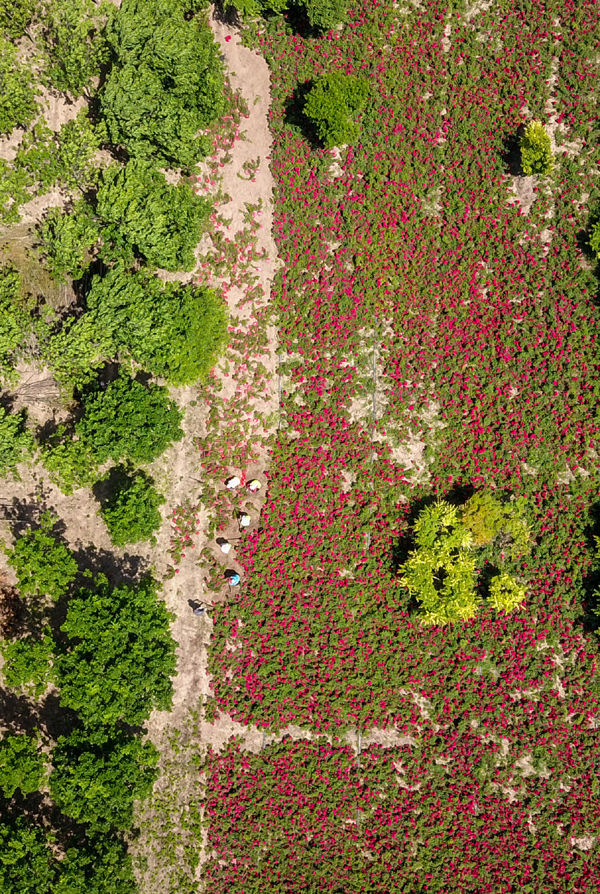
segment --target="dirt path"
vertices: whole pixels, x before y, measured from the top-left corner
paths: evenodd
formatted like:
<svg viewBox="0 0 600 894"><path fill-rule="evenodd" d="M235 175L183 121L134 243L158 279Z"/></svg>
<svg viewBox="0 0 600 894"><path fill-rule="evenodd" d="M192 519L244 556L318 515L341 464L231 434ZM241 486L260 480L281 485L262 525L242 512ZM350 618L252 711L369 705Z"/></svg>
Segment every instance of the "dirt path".
<svg viewBox="0 0 600 894"><path fill-rule="evenodd" d="M248 504L255 526L266 495L269 450L278 412L278 393L276 375L276 331L269 318L270 285L278 263L271 233L273 184L269 164L271 141L267 117L270 99L270 74L264 58L242 46L236 31L214 19L211 24L224 56L232 88L240 92L248 105L248 118L242 119L241 138L234 142L216 178L210 162L199 166L198 191L207 194L219 190L230 198L214 218L214 231L199 248L200 280L224 291L230 315L231 345L206 389L189 388L174 390L174 396L186 410L185 439L163 456L156 471L157 482L169 478L169 506L200 504L192 548L186 550L174 576L164 583L164 597L174 616L172 631L177 642L178 672L174 682L173 710L155 713L149 721L149 735L161 751L161 774L153 798L140 817L141 835L133 847L141 891L147 894L196 889L201 867L195 865L199 848L201 796L196 757L209 743L219 747L240 729L226 716L209 725L196 711L210 691L206 650L213 626L209 610L204 616L194 616L189 600L207 603L235 596L225 585L213 592L206 588L207 563L217 575L227 568L238 569L234 550L224 557L216 545L215 536L238 537L239 531L232 512L215 530L214 503L226 504L231 496L223 483L228 474L243 472L264 482L259 495L235 494L230 505ZM228 466L228 457L236 455L228 445L232 429L245 431L251 457L250 464ZM168 569L171 524L164 524L153 554L159 577ZM202 467L198 443L204 441L208 447L222 445L221 469ZM256 748L262 733L247 730ZM224 252L231 254L228 265L218 263Z"/></svg>

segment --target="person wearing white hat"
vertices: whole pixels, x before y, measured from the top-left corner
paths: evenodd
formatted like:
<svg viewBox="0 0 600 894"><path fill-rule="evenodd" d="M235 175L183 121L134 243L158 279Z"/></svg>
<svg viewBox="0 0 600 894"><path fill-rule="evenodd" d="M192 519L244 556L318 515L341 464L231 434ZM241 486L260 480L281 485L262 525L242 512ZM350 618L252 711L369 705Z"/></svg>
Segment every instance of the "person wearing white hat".
<svg viewBox="0 0 600 894"><path fill-rule="evenodd" d="M229 489L235 489L241 484L241 480L238 476L234 475L229 477L225 482L225 486Z"/></svg>
<svg viewBox="0 0 600 894"><path fill-rule="evenodd" d="M217 543L222 553L227 554L231 551L232 545L227 539L223 538L218 538Z"/></svg>
<svg viewBox="0 0 600 894"><path fill-rule="evenodd" d="M252 492L258 492L262 486L261 482L257 479L253 479L247 483L247 488Z"/></svg>
<svg viewBox="0 0 600 894"><path fill-rule="evenodd" d="M239 525L241 529L249 527L251 523L251 517L246 512L242 512L239 517Z"/></svg>

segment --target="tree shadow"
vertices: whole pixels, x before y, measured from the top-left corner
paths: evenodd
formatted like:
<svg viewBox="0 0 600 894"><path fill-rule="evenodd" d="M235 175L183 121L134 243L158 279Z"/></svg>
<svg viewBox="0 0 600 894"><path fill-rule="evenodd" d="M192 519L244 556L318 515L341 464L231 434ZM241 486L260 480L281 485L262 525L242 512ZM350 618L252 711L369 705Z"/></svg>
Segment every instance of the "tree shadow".
<svg viewBox="0 0 600 894"><path fill-rule="evenodd" d="M75 586L90 587L94 577L99 574L104 574L112 586L135 586L150 574L149 563L144 557L127 553L118 555L93 545L87 545L72 551L79 568L79 572Z"/></svg>
<svg viewBox="0 0 600 894"><path fill-rule="evenodd" d="M501 153L501 158L508 172L513 176L523 176L524 173L521 164L520 141L525 129L524 125L520 125L515 134L510 134L503 139L503 149Z"/></svg>
<svg viewBox="0 0 600 894"><path fill-rule="evenodd" d="M213 13L215 20L222 24L232 27L240 27L242 23L236 8L226 5L225 0L216 0L213 4Z"/></svg>
<svg viewBox="0 0 600 894"><path fill-rule="evenodd" d="M298 83L292 94L284 103L284 123L288 126L295 132L307 140L313 149L317 149L322 148L322 144L315 126L306 116L304 113L307 97L313 85L313 79Z"/></svg>
<svg viewBox="0 0 600 894"><path fill-rule="evenodd" d="M27 531L39 529L42 514L49 509L48 494L42 489L38 489L36 500L30 500L13 497L10 504L0 503L0 518L9 524L13 536L17 539ZM63 522L56 524L56 531L59 536L64 533L65 527Z"/></svg>
<svg viewBox="0 0 600 894"><path fill-rule="evenodd" d="M0 723L5 734L33 734L40 725L38 710L36 704L26 696L20 695L7 687L0 687Z"/></svg>

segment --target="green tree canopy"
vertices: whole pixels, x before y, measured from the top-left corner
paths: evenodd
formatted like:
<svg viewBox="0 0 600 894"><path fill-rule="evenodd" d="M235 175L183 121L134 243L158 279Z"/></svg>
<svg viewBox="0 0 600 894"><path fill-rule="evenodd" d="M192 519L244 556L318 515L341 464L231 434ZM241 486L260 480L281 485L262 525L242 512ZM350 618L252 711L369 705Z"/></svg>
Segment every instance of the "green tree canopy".
<svg viewBox="0 0 600 894"><path fill-rule="evenodd" d="M13 641L3 641L0 645L0 651L4 660L2 672L7 686L13 690L25 692L29 697L40 698L46 691L49 684L54 682L55 678L53 665L54 641L48 632L37 635L32 634Z"/></svg>
<svg viewBox="0 0 600 894"><path fill-rule="evenodd" d="M520 141L521 165L524 174L529 175L535 174L546 175L553 169L553 157L551 149L551 141L541 122L533 119L526 127Z"/></svg>
<svg viewBox="0 0 600 894"><path fill-rule="evenodd" d="M319 138L326 148L352 143L357 139L359 131L354 117L365 107L368 93L368 81L360 77L335 71L317 79L308 93L304 108L304 114L315 128Z"/></svg>
<svg viewBox="0 0 600 894"><path fill-rule="evenodd" d="M18 478L17 465L29 459L33 452L34 442L32 435L26 428L26 410L13 414L7 412L4 408L0 406L0 476Z"/></svg>
<svg viewBox="0 0 600 894"><path fill-rule="evenodd" d="M86 731L77 730L69 736L59 738L52 755L53 770L50 776L50 792L53 799L66 815L80 822L89 823L92 828L110 826L125 830L132 825L134 799L145 798L150 792L157 775L158 752L150 742L143 743L139 738L120 731L114 732L103 742L91 741Z"/></svg>
<svg viewBox="0 0 600 894"><path fill-rule="evenodd" d="M55 601L65 594L76 577L78 566L70 550L52 532L58 518L46 511L42 516L39 529L30 530L18 538L12 550L7 550L8 563L16 572L20 594L24 597L46 596Z"/></svg>
<svg viewBox="0 0 600 894"><path fill-rule="evenodd" d="M83 418L76 424L75 431L89 446L98 465L110 459L116 462L129 458L132 462L147 463L159 456L172 442L180 440L184 435L180 425L183 414L170 398L166 387L153 384L146 385L126 375L122 374L103 389L99 387L86 393L83 399Z"/></svg>
<svg viewBox="0 0 600 894"><path fill-rule="evenodd" d="M62 208L50 208L38 228L40 252L48 269L57 281L64 281L69 277L76 280L82 277L92 260L91 248L98 242L100 235L99 225L90 205L82 198L74 207L70 214L66 214Z"/></svg>
<svg viewBox="0 0 600 894"><path fill-rule="evenodd" d="M44 784L46 772L45 762L41 753L38 739L29 735L21 734L19 735L9 735L0 740L0 789L6 798L11 798L17 790L26 795L39 790Z"/></svg>
<svg viewBox="0 0 600 894"><path fill-rule="evenodd" d="M129 475L122 466L112 470L110 475L111 493L102 505L100 513L106 524L112 541L116 547L151 539L154 532L161 526L161 516L158 508L166 499L154 488L152 479L140 470Z"/></svg>
<svg viewBox="0 0 600 894"><path fill-rule="evenodd" d="M35 14L38 5L37 0L0 0L0 35L10 39L17 39L21 37L31 22Z"/></svg>
<svg viewBox="0 0 600 894"><path fill-rule="evenodd" d="M132 862L122 835L113 830L107 831L92 830L88 827L84 835L80 836L75 846L70 846L60 865L60 878L52 894L131 894L137 889L132 867Z"/></svg>
<svg viewBox="0 0 600 894"><path fill-rule="evenodd" d="M123 144L131 155L157 159L167 165L189 169L203 153L204 146L198 138L198 132L221 115L224 107L224 73L219 51L209 28L197 19L184 19L185 4L166 0L125 0L106 31L113 53L114 63L101 95L102 107L111 140L118 144Z"/></svg>
<svg viewBox="0 0 600 894"><path fill-rule="evenodd" d="M49 846L47 835L41 828L30 825L23 816L11 821L0 821L0 893L5 894L47 894L52 891L58 868L57 863Z"/></svg>
<svg viewBox="0 0 600 894"><path fill-rule="evenodd" d="M346 13L347 0L301 0L303 5L309 22L312 28L319 32L324 32L333 28L344 21Z"/></svg>
<svg viewBox="0 0 600 894"><path fill-rule="evenodd" d="M114 6L107 2L97 5L91 0L47 0L44 10L43 18L45 46L50 58L49 75L53 85L58 89L79 96L85 91L93 77L99 75L101 66L109 59L109 51L104 36L104 26L114 11Z"/></svg>
<svg viewBox="0 0 600 894"><path fill-rule="evenodd" d="M22 349L24 340L32 328L30 310L26 302L21 298L20 289L20 279L18 273L10 266L0 267L0 379L9 382L15 379L15 367L18 356Z"/></svg>
<svg viewBox="0 0 600 894"><path fill-rule="evenodd" d="M158 597L156 582L148 578L133 586L111 587L105 576L99 576L91 587L80 590L69 602L66 619L61 629L69 639L57 646L57 669L62 703L78 712L85 724L141 724L154 709L166 709L170 706L172 693L171 679L176 667L175 645L169 630L170 617L163 601Z"/></svg>
<svg viewBox="0 0 600 894"><path fill-rule="evenodd" d="M105 223L104 242L121 247L124 243L136 254L144 258L149 264L172 271L193 269L195 262L194 251L200 239L210 206L205 199L196 195L188 183L182 182L174 186L168 183L163 174L154 167L152 163L143 159L132 159L122 168L116 165L105 169L97 197L96 215Z"/></svg>
<svg viewBox="0 0 600 894"><path fill-rule="evenodd" d="M93 316L95 331L106 333L105 343L113 342L120 350L125 349L131 357L147 370L173 384L186 384L205 378L219 357L227 339L227 321L224 303L209 287L164 283L146 271L128 272L120 265L101 277L94 277L86 302L89 314Z"/></svg>
<svg viewBox="0 0 600 894"><path fill-rule="evenodd" d="M34 86L33 76L30 70L17 61L17 48L11 43L0 36L0 134L8 134L17 127L25 127L30 124L37 112L36 96L37 92Z"/></svg>

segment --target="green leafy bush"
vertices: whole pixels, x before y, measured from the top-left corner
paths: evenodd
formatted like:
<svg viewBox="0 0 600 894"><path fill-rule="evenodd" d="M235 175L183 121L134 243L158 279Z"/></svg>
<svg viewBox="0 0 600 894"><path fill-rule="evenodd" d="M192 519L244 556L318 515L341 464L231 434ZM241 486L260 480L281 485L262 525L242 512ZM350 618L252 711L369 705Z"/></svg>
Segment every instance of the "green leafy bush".
<svg viewBox="0 0 600 894"><path fill-rule="evenodd" d="M526 517L526 504L523 498L504 501L496 497L488 490L474 492L461 509L461 520L471 533L475 547L495 547L494 562L497 563L503 552L512 558L529 553L531 549L531 533Z"/></svg>
<svg viewBox="0 0 600 894"><path fill-rule="evenodd" d="M50 792L54 801L66 815L82 823L90 823L91 827L111 826L125 830L133 823L133 800L148 797L157 776L158 751L150 742L142 743L140 739L121 732L115 732L104 741L91 741L87 732L77 730L67 737L60 737L52 753L53 768L50 778Z"/></svg>
<svg viewBox="0 0 600 894"><path fill-rule="evenodd" d="M589 244L591 248L594 252L600 261L600 218L592 224L590 229Z"/></svg>
<svg viewBox="0 0 600 894"><path fill-rule="evenodd" d="M113 543L119 546L151 539L154 532L161 526L161 516L158 508L166 499L154 488L152 478L139 471L129 475L122 466L112 470L110 477L111 493L101 507L100 513L106 524Z"/></svg>
<svg viewBox="0 0 600 894"><path fill-rule="evenodd" d="M0 0L0 34L7 38L18 39L24 34L35 13L37 5L37 0Z"/></svg>
<svg viewBox="0 0 600 894"><path fill-rule="evenodd" d="M74 205L73 212L66 214L62 208L51 208L38 227L39 249L46 266L57 281L65 281L68 276L76 280L82 277L92 260L91 249L99 241L100 231L91 207L83 199Z"/></svg>
<svg viewBox="0 0 600 894"><path fill-rule="evenodd" d="M90 445L79 438L75 438L70 434L65 426L59 426L56 432L47 443L43 445L41 452L42 461L51 479L65 495L71 495L75 489L91 485L96 477L97 464L92 452Z"/></svg>
<svg viewBox="0 0 600 894"><path fill-rule="evenodd" d="M0 222L6 225L12 225L20 220L19 208L29 197L28 188L30 184L27 174L5 160L0 158Z"/></svg>
<svg viewBox="0 0 600 894"><path fill-rule="evenodd" d="M32 73L17 61L17 48L11 43L0 36L0 134L8 134L17 127L26 127L33 119L37 111L36 90L34 86Z"/></svg>
<svg viewBox="0 0 600 894"><path fill-rule="evenodd" d="M21 596L28 597L47 596L54 602L66 593L77 575L78 566L69 548L51 533L58 519L49 512L45 512L41 517L39 528L30 531L18 537L12 550L6 550L9 564L15 571Z"/></svg>
<svg viewBox="0 0 600 894"><path fill-rule="evenodd" d="M302 0L302 4L306 12L308 20L312 28L320 32L328 31L344 21L346 14L346 4L347 0Z"/></svg>
<svg viewBox="0 0 600 894"><path fill-rule="evenodd" d="M0 648L4 660L3 671L4 678L7 686L12 689L25 692L30 697L39 698L45 693L49 685L54 682L54 671L52 662L54 649L54 641L48 633L40 636L30 635L14 641L6 641L1 644Z"/></svg>
<svg viewBox="0 0 600 894"><path fill-rule="evenodd" d="M61 629L68 639L57 648L57 668L62 703L78 712L85 723L113 725L121 722L136 725L143 722L154 708L164 710L170 707L172 692L171 678L176 667L175 646L169 630L170 617L164 603L157 595L157 584L149 578L134 586L111 587L105 577L100 576L90 588L81 590L69 601L66 619Z"/></svg>
<svg viewBox="0 0 600 894"><path fill-rule="evenodd" d="M26 419L26 410L13 414L8 413L4 408L0 407L0 476L18 478L17 465L29 459L33 453L34 443L32 435L25 427Z"/></svg>
<svg viewBox="0 0 600 894"><path fill-rule="evenodd" d="M263 15L283 13L288 8L289 0L226 0L225 7L229 9L233 9L243 18L252 18Z"/></svg>
<svg viewBox="0 0 600 894"><path fill-rule="evenodd" d="M205 378L218 359L227 340L227 320L224 302L208 287L170 283L165 284L145 271L127 272L120 265L101 277L94 277L86 302L96 330L105 332L107 345L111 340L119 350L126 350L132 358L147 370L173 384L186 384Z"/></svg>
<svg viewBox="0 0 600 894"><path fill-rule="evenodd" d="M6 798L11 798L17 790L26 795L39 790L43 786L46 773L45 764L39 749L39 742L36 738L22 734L20 735L9 735L0 740L0 789Z"/></svg>
<svg viewBox="0 0 600 894"><path fill-rule="evenodd" d="M476 592L476 566L471 552L472 535L460 521L456 509L445 502L441 501L423 509L415 523L414 530L416 549L412 551L401 569L403 584L420 605L421 623L439 625L472 619L477 613L480 601Z"/></svg>
<svg viewBox="0 0 600 894"><path fill-rule="evenodd" d="M96 155L106 136L103 127L93 125L89 118L87 109L83 108L75 118L62 125L56 137L57 181L62 185L73 190L84 191L96 184L100 170L94 163Z"/></svg>
<svg viewBox="0 0 600 894"><path fill-rule="evenodd" d="M124 0L107 32L115 61L101 95L102 108L111 141L124 145L131 155L157 159L167 165L189 169L203 154L206 147L198 137L198 132L221 115L224 107L224 73L219 51L209 28L197 19L185 20L184 4L154 0Z"/></svg>
<svg viewBox="0 0 600 894"><path fill-rule="evenodd" d="M521 165L524 174L529 175L535 174L540 175L546 175L552 170L553 160L550 137L539 120L533 120L526 126L520 141Z"/></svg>
<svg viewBox="0 0 600 894"><path fill-rule="evenodd" d="M368 81L357 76L344 74L340 72L333 72L316 80L308 93L303 113L314 126L319 138L326 148L352 143L358 138L359 129L353 117L364 108L368 93Z"/></svg>
<svg viewBox="0 0 600 894"><path fill-rule="evenodd" d="M113 830L101 832L87 828L85 834L80 836L76 846L70 847L60 865L60 881L54 894L132 894L136 889L136 883L133 872L131 858L122 835Z"/></svg>
<svg viewBox="0 0 600 894"><path fill-rule="evenodd" d="M105 241L119 244L124 241L150 264L172 271L193 269L195 262L194 252L203 230L203 224L210 210L209 202L194 193L190 185L182 182L175 186L169 184L162 173L157 170L151 162L141 159L132 159L123 167L113 166L105 170L97 198L97 215L108 225L104 237Z"/></svg>
<svg viewBox="0 0 600 894"><path fill-rule="evenodd" d="M51 82L57 89L68 92L77 97L83 94L93 77L99 75L101 66L109 59L109 50L103 35L104 26L108 18L115 11L111 3L104 3L99 6L91 0L49 0L45 8L43 17L45 46L50 57L49 74Z"/></svg>
<svg viewBox="0 0 600 894"><path fill-rule="evenodd" d="M519 584L516 580L506 573L502 573L492 578L490 585L490 603L496 611L507 613L511 612L524 602L526 595L526 591L525 587Z"/></svg>
<svg viewBox="0 0 600 894"><path fill-rule="evenodd" d="M0 380L11 382L15 380L15 370L16 362L26 337L31 329L31 318L29 308L20 296L20 279L18 273L11 267L0 267Z"/></svg>
<svg viewBox="0 0 600 894"><path fill-rule="evenodd" d="M0 821L0 891L4 894L40 894L54 891L54 884L57 873L57 862L49 845L46 833L41 828L30 825L22 816L12 820Z"/></svg>
<svg viewBox="0 0 600 894"><path fill-rule="evenodd" d="M180 425L182 414L175 402L170 399L166 387L152 384L146 385L125 375L121 375L108 384L105 390L99 388L86 394L83 403L84 415L76 426L76 432L90 447L96 462L100 464L111 458L115 462L126 459L141 463L150 462L162 453L172 442L180 440L184 435Z"/></svg>

